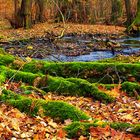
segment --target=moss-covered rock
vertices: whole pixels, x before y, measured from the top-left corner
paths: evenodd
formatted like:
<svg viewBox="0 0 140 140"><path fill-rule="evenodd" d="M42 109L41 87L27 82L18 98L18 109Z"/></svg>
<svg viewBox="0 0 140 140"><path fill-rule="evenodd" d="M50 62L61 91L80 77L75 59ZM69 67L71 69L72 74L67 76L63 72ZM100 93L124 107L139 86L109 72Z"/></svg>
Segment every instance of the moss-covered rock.
<svg viewBox="0 0 140 140"><path fill-rule="evenodd" d="M126 92L128 95L133 96L140 96L140 84L139 83L129 82L126 82L122 83L122 90Z"/></svg>
<svg viewBox="0 0 140 140"><path fill-rule="evenodd" d="M0 95L0 100L13 106L17 108L21 111L29 114L35 116L33 115L38 115L49 116L57 120L63 121L67 119L70 119L74 121L87 120L90 118L90 117L85 114L85 113L81 111L77 108L62 101L48 101L40 99L36 99L24 97L25 96L18 95L12 92L7 90L3 90L2 95Z"/></svg>
<svg viewBox="0 0 140 140"><path fill-rule="evenodd" d="M132 125L128 123L120 122L112 122L114 123L110 123L110 127L114 129L123 131L130 127L132 127Z"/></svg>
<svg viewBox="0 0 140 140"><path fill-rule="evenodd" d="M107 90L110 90L118 86L118 84L106 84L94 83L93 85L97 86L95 87L100 87Z"/></svg>

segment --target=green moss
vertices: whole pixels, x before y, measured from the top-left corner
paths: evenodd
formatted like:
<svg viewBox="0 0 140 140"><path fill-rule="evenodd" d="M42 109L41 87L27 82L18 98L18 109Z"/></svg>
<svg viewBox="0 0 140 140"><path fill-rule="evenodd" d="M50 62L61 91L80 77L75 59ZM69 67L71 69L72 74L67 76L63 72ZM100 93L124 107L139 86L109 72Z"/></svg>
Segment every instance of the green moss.
<svg viewBox="0 0 140 140"><path fill-rule="evenodd" d="M110 84L114 82L117 83L119 82L119 78L123 81L125 81L128 79L128 75L130 74L135 77L138 82L140 79L140 64L136 64L120 63L111 63L103 62L105 63L95 62L66 62L62 63L60 62L58 63L42 62L43 63L41 67L41 68L35 66L34 62L30 62L32 63L25 64L24 68L23 66L23 71L32 71L36 73L38 71L43 73L46 74L46 72L51 75L54 76L58 76L66 78L75 77L86 79L91 82L96 82L100 81L100 83L105 83ZM118 76L119 74L119 77Z"/></svg>
<svg viewBox="0 0 140 140"><path fill-rule="evenodd" d="M113 97L112 97L108 95L103 92L99 91L97 87L94 85L85 80L77 78L68 78L64 79L66 78L56 77L48 76L47 85L47 87L43 89L47 92L51 91L52 92L56 92L62 95L63 93L63 95L78 96L92 97L94 99L103 101L108 102L109 102L113 101Z"/></svg>
<svg viewBox="0 0 140 140"><path fill-rule="evenodd" d="M68 81L63 78L59 77L55 77L49 76L48 79L47 83L47 87L43 89L47 92L50 92L48 91L54 92L58 92L56 93L66 95L70 95L72 96L77 94L78 96L79 92L77 90L76 92L77 86L73 83Z"/></svg>
<svg viewBox="0 0 140 140"><path fill-rule="evenodd" d="M1 71L0 69L0 86L4 81L5 83L6 77L5 71Z"/></svg>
<svg viewBox="0 0 140 140"><path fill-rule="evenodd" d="M31 84L29 85L34 85L34 83L39 83L39 86L44 88L42 89L47 92L52 92L57 93L61 95L79 96L91 97L94 99L103 101L108 102L109 102L113 101L113 97L112 97L108 95L103 92L99 91L97 87L94 85L85 80L77 78L67 78L67 79L60 77L53 77L48 75L45 80L45 75L34 74L29 72L24 72L16 70L14 70L7 68L3 66L2 68L6 71L6 76L7 78L11 78L11 77L16 81L21 81L27 83ZM37 76L38 77L40 77L38 82ZM36 87L36 89L34 88L36 91L37 89ZM44 86L45 84L45 88ZM28 88L29 90L29 87Z"/></svg>
<svg viewBox="0 0 140 140"><path fill-rule="evenodd" d="M98 82L107 84L118 83L120 77L121 81L127 81L128 79L128 75L131 74L134 78L135 76L136 81L140 81L140 64L138 63L131 64L126 62L131 62L127 60L125 63L125 60L120 63L119 60L122 58L119 58L118 61L112 60L105 61L101 62L63 62L65 63L58 62L58 63L42 61L34 60L29 63L26 63L23 67L22 71L29 72L31 72L35 74L37 73L41 73L45 75L48 74L53 76L57 76L67 78L74 77L85 79L91 82ZM0 63L4 65L7 64L11 63L12 68L16 68L15 64L14 62L12 67L12 63L14 59L17 60L14 57L5 55L0 55L1 62ZM139 62L139 58L138 61L136 62ZM118 76L119 74L119 78Z"/></svg>
<svg viewBox="0 0 140 140"><path fill-rule="evenodd" d="M63 121L67 119L70 119L74 121L86 120L90 118L89 116L88 116L77 108L64 102L60 101L48 101L40 99L35 99L29 98L19 95L16 94L12 92L7 90L3 90L3 94L0 96L0 100L9 104L19 109L20 111L25 112L33 116L37 115L42 115L49 116L53 118L58 120ZM41 110L41 114L40 113Z"/></svg>
<svg viewBox="0 0 140 140"><path fill-rule="evenodd" d="M24 65L23 68L24 71L35 73L42 73L46 74L47 72L47 71L44 67L45 62L43 61L37 60L39 61L34 60L32 61L31 62ZM49 63L48 62L48 64L49 64Z"/></svg>
<svg viewBox="0 0 140 140"><path fill-rule="evenodd" d="M61 101L48 101L47 104L44 104L43 107L45 111L45 113L44 111L45 116L49 116L53 118L56 118L62 121L63 121L69 118L70 119L74 121L82 120L86 120L90 118L81 111L77 108L76 108L73 106Z"/></svg>
<svg viewBox="0 0 140 140"><path fill-rule="evenodd" d="M121 130L121 131L125 130L133 125L130 125L132 124L121 122L113 122L115 123L111 123L110 126L112 128L117 130Z"/></svg>
<svg viewBox="0 0 140 140"><path fill-rule="evenodd" d="M117 84L106 84L94 83L96 84L92 84L98 87L102 87L108 90L110 90L117 86Z"/></svg>
<svg viewBox="0 0 140 140"><path fill-rule="evenodd" d="M69 139L70 138L77 138L82 135L85 136L89 136L89 130L91 126L95 127L98 126L94 123L90 123L80 122L73 122L73 123L69 125L64 128L67 133Z"/></svg>
<svg viewBox="0 0 140 140"><path fill-rule="evenodd" d="M94 121L89 123L90 122L86 123L88 122L74 122L64 128L64 129L67 133L69 138L74 138L78 137L82 135L85 136L89 136L90 130L89 131L90 127L98 127L96 126L105 127L107 125L108 125L112 128L120 131L125 131L129 128L131 129L130 133L138 134L140 131L140 126L139 124L135 125L132 125L128 123L120 122L106 123L108 122L102 122L101 125L99 125L97 120Z"/></svg>
<svg viewBox="0 0 140 140"><path fill-rule="evenodd" d="M17 70L13 70L5 67L6 73L7 78L11 78L11 76L13 80L14 79L16 81L24 81L22 82L28 83L32 85L34 81L36 78L41 76L41 75L30 73L32 72L24 72Z"/></svg>
<svg viewBox="0 0 140 140"><path fill-rule="evenodd" d="M2 47L1 49L0 47L0 54L5 55L7 54Z"/></svg>
<svg viewBox="0 0 140 140"><path fill-rule="evenodd" d="M0 65L7 65L13 62L15 58L13 57L15 56L10 55L6 55L1 52L0 55ZM1 53L2 53L2 54L1 55Z"/></svg>
<svg viewBox="0 0 140 140"><path fill-rule="evenodd" d="M122 82L122 90L124 91L131 96L136 96L136 94L139 94L140 96L140 87L139 83L128 82L124 82L123 84Z"/></svg>
<svg viewBox="0 0 140 140"><path fill-rule="evenodd" d="M28 94L32 93L32 91L38 92L42 94L43 95L45 95L47 93L42 90L36 87L32 86L27 86L23 84L22 84L20 88L23 92L23 93Z"/></svg>
<svg viewBox="0 0 140 140"><path fill-rule="evenodd" d="M131 132L135 134L139 134L140 136L140 124L137 124L132 127L132 131Z"/></svg>
<svg viewBox="0 0 140 140"><path fill-rule="evenodd" d="M35 106L32 110L32 99L28 98L21 98L23 99L18 100L20 99L16 100L14 99L6 100L6 104L7 103L13 106L14 107L18 108L21 112L24 112L33 116L37 114L37 111Z"/></svg>

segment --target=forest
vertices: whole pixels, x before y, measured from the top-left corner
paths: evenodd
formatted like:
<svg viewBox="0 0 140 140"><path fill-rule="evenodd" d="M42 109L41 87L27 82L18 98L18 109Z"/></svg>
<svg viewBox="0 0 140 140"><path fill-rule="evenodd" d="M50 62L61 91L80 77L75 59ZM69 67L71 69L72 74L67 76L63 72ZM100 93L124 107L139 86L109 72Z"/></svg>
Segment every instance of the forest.
<svg viewBox="0 0 140 140"><path fill-rule="evenodd" d="M0 140L140 140L140 0L5 0L0 0Z"/></svg>

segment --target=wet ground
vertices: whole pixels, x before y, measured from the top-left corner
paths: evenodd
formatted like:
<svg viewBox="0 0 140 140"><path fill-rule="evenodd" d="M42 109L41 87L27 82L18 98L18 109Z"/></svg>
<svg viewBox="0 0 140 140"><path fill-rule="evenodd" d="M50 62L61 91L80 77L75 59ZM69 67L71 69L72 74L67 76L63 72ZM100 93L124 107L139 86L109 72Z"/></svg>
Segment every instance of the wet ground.
<svg viewBox="0 0 140 140"><path fill-rule="evenodd" d="M22 40L10 42L6 44L1 44L2 47L8 52L14 55L17 55L21 57L26 57L28 56L34 58L47 60L54 61L93 61L102 59L107 58L111 58L119 54L128 55L139 55L140 53L140 37L119 36L115 34L108 34L110 35L104 34L84 34L80 35L76 34L68 34L63 37L59 39L57 38L52 34L45 34L47 35L41 38L34 38L27 40Z"/></svg>

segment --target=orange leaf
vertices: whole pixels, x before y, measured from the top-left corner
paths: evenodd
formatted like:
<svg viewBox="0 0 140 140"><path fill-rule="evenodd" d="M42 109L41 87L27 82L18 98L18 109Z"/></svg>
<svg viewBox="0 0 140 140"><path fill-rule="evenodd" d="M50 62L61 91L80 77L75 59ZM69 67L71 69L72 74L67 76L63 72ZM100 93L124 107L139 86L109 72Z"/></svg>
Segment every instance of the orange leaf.
<svg viewBox="0 0 140 140"><path fill-rule="evenodd" d="M60 138L64 138L66 136L66 132L62 129L60 129L57 134L58 137Z"/></svg>

